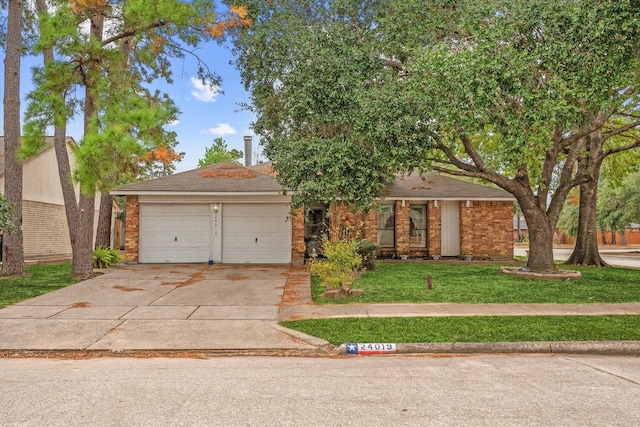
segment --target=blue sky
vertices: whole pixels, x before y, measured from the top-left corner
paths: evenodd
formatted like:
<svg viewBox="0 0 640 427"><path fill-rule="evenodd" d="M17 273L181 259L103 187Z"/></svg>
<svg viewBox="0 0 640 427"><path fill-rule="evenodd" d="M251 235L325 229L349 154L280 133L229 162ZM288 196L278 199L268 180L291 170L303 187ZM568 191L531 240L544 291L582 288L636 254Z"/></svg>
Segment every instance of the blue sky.
<svg viewBox="0 0 640 427"><path fill-rule="evenodd" d="M220 137L224 139L229 149L244 150L243 136L253 134L249 127L255 116L251 112L241 109L240 103L249 103L250 99L241 82L239 72L230 63L233 59L230 49L212 42L201 46L197 52L210 68L222 77L221 92L212 92L196 78L197 65L195 60L189 58L174 63L173 72L173 84L159 83L155 87L167 93L174 101L181 112L178 122L166 128L177 132L179 144L176 151L185 153L183 160L176 164L176 172L197 168L198 160L204 156L205 148L211 145L214 138ZM29 56L22 59L21 87L22 97L22 111L26 106L25 96L32 88L30 67L41 64L41 57ZM67 133L78 142L82 137L82 122L80 117L69 123ZM253 158L255 164L258 145L258 138L254 136L253 147ZM2 61L0 61L0 75L4 76L4 51L2 51ZM0 134L4 134L4 123L0 120ZM0 101L0 116L5 112ZM4 93L1 85L0 92Z"/></svg>

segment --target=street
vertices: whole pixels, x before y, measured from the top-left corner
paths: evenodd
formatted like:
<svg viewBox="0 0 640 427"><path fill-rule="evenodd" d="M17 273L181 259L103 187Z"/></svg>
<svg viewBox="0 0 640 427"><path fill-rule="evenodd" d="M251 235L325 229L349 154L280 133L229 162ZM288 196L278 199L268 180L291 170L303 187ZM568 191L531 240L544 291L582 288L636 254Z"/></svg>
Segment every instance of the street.
<svg viewBox="0 0 640 427"><path fill-rule="evenodd" d="M605 262L612 266L636 268L640 268L640 249L637 247L631 247L624 249L617 248L613 249L606 248L600 250L600 255ZM554 248L553 251L554 255L554 259L565 261L571 256L573 249L569 248ZM526 256L527 247L519 246L514 247L514 255L519 256Z"/></svg>
<svg viewBox="0 0 640 427"><path fill-rule="evenodd" d="M391 356L335 358L217 357L205 359L137 358L108 357L76 360L22 358L0 360L0 419L3 426L126 426L295 425L320 426L377 425L574 426L579 425L640 426L640 358L605 356L548 356L484 355L467 357Z"/></svg>

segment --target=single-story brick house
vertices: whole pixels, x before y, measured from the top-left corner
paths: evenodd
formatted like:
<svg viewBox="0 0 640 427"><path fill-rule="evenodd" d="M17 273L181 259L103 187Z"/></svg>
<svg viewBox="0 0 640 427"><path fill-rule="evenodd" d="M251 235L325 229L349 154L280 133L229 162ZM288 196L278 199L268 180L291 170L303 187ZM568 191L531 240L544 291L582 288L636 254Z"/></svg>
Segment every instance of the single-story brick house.
<svg viewBox="0 0 640 427"><path fill-rule="evenodd" d="M121 187L111 194L126 196L126 221L125 260L131 263L221 262L226 263L296 263L302 261L302 248L326 226L328 208L320 204L290 213L291 196L283 194L282 188L265 164L249 167L228 163L215 165ZM385 253L406 253L412 256L429 256L454 257L468 253L474 256L501 259L513 259L512 212L514 198L505 191L427 172L421 178L417 174L401 175L387 187L380 209L367 213L354 213L340 206L330 220L346 233L379 243Z"/></svg>

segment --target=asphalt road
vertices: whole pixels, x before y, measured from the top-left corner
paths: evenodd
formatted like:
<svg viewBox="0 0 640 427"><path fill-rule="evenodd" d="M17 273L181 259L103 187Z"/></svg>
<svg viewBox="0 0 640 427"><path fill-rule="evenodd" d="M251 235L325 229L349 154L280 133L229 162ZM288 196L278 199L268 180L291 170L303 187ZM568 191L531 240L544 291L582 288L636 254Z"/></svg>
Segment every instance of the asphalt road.
<svg viewBox="0 0 640 427"><path fill-rule="evenodd" d="M438 357L362 356L358 357L317 359L309 358L236 357L202 359L166 359L101 358L82 360L31 359L0 359L0 423L4 426L213 426L289 426L410 425L445 426L460 425L489 426L640 426L640 358L605 356L504 356Z"/></svg>
<svg viewBox="0 0 640 427"><path fill-rule="evenodd" d="M625 267L640 268L640 248L634 247L636 248L622 249L604 249L600 251L600 255L609 265L614 266ZM567 248L554 248L554 259L559 260L567 260L574 250ZM519 256L526 256L527 247L514 247L514 255Z"/></svg>

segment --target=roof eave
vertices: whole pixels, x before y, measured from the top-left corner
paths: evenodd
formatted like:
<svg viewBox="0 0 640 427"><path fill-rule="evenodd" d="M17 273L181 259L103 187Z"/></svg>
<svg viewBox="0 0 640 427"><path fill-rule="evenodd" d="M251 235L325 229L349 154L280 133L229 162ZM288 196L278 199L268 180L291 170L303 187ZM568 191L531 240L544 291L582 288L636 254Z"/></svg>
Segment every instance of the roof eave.
<svg viewBox="0 0 640 427"><path fill-rule="evenodd" d="M114 196L130 196L128 195L137 196L283 196L285 197L289 195L278 191L248 192L201 192L196 191L192 192L178 191L155 191L149 190L145 191L127 190L114 190L108 193Z"/></svg>

